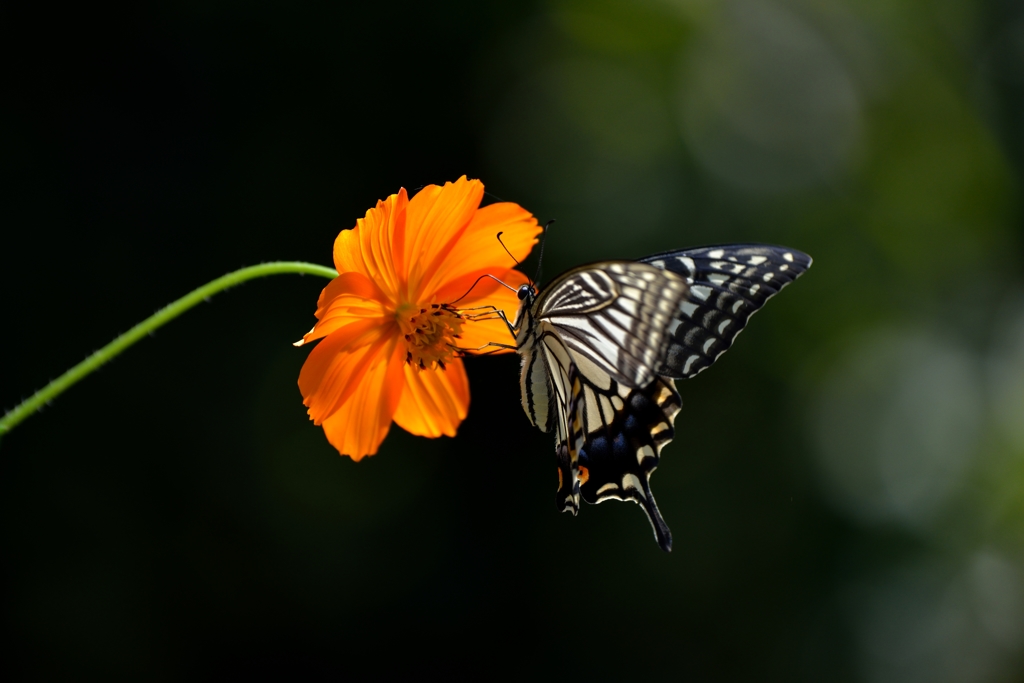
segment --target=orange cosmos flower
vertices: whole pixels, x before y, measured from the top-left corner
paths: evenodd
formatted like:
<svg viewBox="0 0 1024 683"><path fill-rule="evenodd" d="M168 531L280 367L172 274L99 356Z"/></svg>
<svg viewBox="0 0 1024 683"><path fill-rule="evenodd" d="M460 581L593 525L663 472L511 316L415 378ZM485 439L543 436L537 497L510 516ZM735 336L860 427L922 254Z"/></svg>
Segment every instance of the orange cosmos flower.
<svg viewBox="0 0 1024 683"><path fill-rule="evenodd" d="M507 341L507 329L501 320L470 320L448 305L472 289L458 304L460 309L493 304L512 319L519 303L516 294L486 277L473 287L480 275L490 274L517 288L528 279L510 267L511 259L494 236L501 231L504 244L520 262L527 257L541 230L534 216L516 204L504 202L480 208L484 185L464 176L454 183L426 186L410 200L404 188L369 210L353 229L341 231L334 244L334 262L339 275L321 292L316 313L318 323L296 346L322 338L303 364L298 383L312 421L322 426L329 441L340 453L356 459L375 454L393 421L412 434L430 437L453 436L468 410L469 389L461 355L493 341Z"/></svg>

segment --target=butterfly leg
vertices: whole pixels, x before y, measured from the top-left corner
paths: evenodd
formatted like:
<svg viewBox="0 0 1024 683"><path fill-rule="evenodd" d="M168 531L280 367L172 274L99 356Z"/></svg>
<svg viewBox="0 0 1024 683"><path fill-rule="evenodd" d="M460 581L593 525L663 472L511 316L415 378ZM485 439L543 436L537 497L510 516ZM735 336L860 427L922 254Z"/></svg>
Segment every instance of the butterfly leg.
<svg viewBox="0 0 1024 683"><path fill-rule="evenodd" d="M504 344L493 342L488 342L487 344L474 348L470 348L456 347L461 352L478 352L490 347L495 347L493 350L485 353L494 353L503 350L516 350L517 346ZM483 353L478 355L484 355Z"/></svg>
<svg viewBox="0 0 1024 683"><path fill-rule="evenodd" d="M470 314L465 317L471 320L487 320L497 318L502 320L505 324L511 336L514 338L516 337L516 331L512 324L508 321L506 314L503 310L491 305L487 305L464 309L460 309L460 313L463 311L472 311L474 310L487 311L482 313Z"/></svg>

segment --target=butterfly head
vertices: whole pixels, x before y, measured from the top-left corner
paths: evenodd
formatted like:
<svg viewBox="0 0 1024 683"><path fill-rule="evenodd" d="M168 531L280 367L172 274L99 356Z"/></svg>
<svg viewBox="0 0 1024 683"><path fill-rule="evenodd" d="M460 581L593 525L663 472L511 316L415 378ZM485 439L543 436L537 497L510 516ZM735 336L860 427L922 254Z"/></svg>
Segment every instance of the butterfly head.
<svg viewBox="0 0 1024 683"><path fill-rule="evenodd" d="M521 284L516 291L520 303L513 326L514 329L519 330L522 326L532 307L536 298L537 292L536 287L531 284Z"/></svg>

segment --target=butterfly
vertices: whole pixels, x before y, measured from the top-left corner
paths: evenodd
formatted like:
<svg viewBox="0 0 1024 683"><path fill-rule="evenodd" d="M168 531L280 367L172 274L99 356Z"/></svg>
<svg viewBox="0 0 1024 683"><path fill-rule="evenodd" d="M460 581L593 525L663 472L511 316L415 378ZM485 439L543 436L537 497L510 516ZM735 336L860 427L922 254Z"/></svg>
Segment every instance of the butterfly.
<svg viewBox="0 0 1024 683"><path fill-rule="evenodd" d="M649 481L664 447L675 437L674 421L682 405L674 380L690 378L712 365L731 345L751 317L768 300L809 268L813 260L801 251L777 246L745 244L709 246L661 253L633 261L607 261L581 266L563 273L539 292L533 284L518 287L519 309L510 329L522 360L521 381L522 405L532 425L555 434L558 483L556 502L559 510L577 514L580 498L592 504L614 499L638 502L647 515L661 549L671 551L672 535L657 506Z"/></svg>

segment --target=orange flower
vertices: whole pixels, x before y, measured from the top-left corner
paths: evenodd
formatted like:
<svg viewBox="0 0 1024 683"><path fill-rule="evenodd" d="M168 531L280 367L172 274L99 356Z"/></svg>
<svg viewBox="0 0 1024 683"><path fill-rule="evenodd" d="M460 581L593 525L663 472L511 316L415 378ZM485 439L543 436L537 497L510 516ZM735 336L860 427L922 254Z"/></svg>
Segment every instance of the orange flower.
<svg viewBox="0 0 1024 683"><path fill-rule="evenodd" d="M516 294L486 277L473 287L479 277L487 273L516 288L528 279L511 268L511 259L494 236L501 231L504 244L520 262L529 254L541 229L533 215L514 203L497 203L481 208L483 183L463 177L454 183L426 186L410 200L404 188L369 210L353 229L341 231L334 244L334 262L339 275L321 292L316 313L317 324L296 346L322 339L309 355L301 371L298 384L312 421L322 426L329 441L339 452L356 460L375 454L393 421L411 433L427 437L452 436L468 411L469 389L460 349L471 351L492 341L508 342L508 330L500 319L470 320L448 305L473 288L458 304L460 309L493 304L512 319L519 303Z"/></svg>

